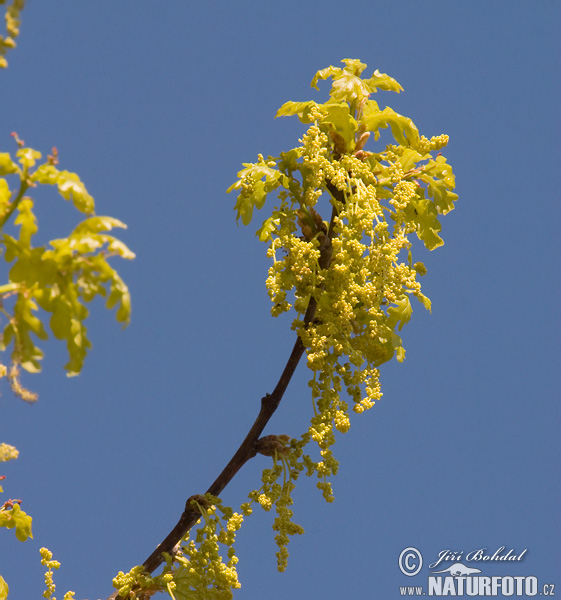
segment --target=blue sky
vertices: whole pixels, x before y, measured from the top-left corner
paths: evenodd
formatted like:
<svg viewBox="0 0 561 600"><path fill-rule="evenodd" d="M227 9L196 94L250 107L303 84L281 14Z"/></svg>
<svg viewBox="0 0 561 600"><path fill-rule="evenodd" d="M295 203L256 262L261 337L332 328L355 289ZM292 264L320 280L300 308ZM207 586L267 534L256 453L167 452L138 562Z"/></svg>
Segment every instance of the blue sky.
<svg viewBox="0 0 561 600"><path fill-rule="evenodd" d="M225 193L243 162L294 147L303 130L296 120L272 118L286 100L326 100L327 86L316 92L308 84L316 71L349 56L395 77L406 90L400 94L380 93L376 101L412 118L424 135L450 134L446 155L456 170L458 208L442 220L445 245L425 258L424 290L432 300L432 315L418 308L402 333L408 359L382 366L383 399L354 423L334 447L342 466L334 482L336 502L327 506L311 480L302 480L295 496L295 519L307 532L291 542L288 572L277 574L272 515L256 512L239 534L241 588L235 598L399 598L399 585L427 585L428 566L442 550L528 549L520 563L466 563L488 575L536 575L541 583L561 583L559 499L559 194L554 179L559 170L559 4L550 0L466 3L441 1L315 2L80 2L28 2L17 48L8 55L9 68L1 73L0 151L14 150L12 130L45 155L56 145L64 168L78 173L97 202L97 213L115 216L129 225L122 236L138 258L117 265L132 292L133 320L124 332L100 304L92 306L89 329L94 346L79 378L64 376L65 348L55 341L47 343L43 374L25 379L41 398L29 407L2 389L0 438L21 450L19 460L3 465L5 496L18 497L34 519L34 540L21 545L10 532L0 532L0 572L10 584L12 600L39 598L43 590L38 548L48 546L63 566L56 576L59 597L72 588L80 599L109 596L113 574L142 562L177 521L187 496L206 490L243 439L258 410L260 398L273 389L294 341L287 319L271 319L265 285L268 260L251 227L236 226L232 197ZM311 408L305 368L302 364L266 432L298 436L307 426ZM72 209L54 194L40 195L39 224L45 240L67 234L76 222ZM250 461L225 491L224 501L236 507L257 484L267 459ZM405 577L398 568L399 552L412 545L422 552L426 564L416 577ZM8 266L0 264L1 281L6 281Z"/></svg>

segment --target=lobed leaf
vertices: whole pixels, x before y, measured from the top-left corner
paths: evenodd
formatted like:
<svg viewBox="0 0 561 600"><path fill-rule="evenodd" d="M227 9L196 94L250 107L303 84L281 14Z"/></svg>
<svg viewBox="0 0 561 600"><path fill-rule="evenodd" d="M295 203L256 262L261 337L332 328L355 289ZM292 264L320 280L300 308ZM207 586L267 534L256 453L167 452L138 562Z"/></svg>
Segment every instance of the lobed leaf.
<svg viewBox="0 0 561 600"><path fill-rule="evenodd" d="M337 132L344 140L348 151L354 147L355 137L358 127L356 120L351 115L349 105L346 103L340 103L326 104L327 115L321 122L321 129L324 130L326 125L330 126L327 130Z"/></svg>
<svg viewBox="0 0 561 600"><path fill-rule="evenodd" d="M17 164L12 161L9 153L0 153L0 175L4 175L16 173L19 171Z"/></svg>
<svg viewBox="0 0 561 600"><path fill-rule="evenodd" d="M67 347L70 360L64 367L67 372L67 376L70 377L78 375L82 369L87 352L91 348L91 344L87 336L87 329L81 320L73 317L70 321L70 332L67 338Z"/></svg>
<svg viewBox="0 0 561 600"><path fill-rule="evenodd" d="M349 58L340 60L346 65L344 70L351 72L353 75L360 76L362 72L366 69L367 65L358 59L347 59Z"/></svg>
<svg viewBox="0 0 561 600"><path fill-rule="evenodd" d="M56 281L57 271L58 271L56 262L45 256L45 252L44 248L35 248L25 251L18 244L17 249L18 249L17 260L11 268L9 274L11 282L24 283L28 290L34 289L38 286L43 287L52 285Z"/></svg>
<svg viewBox="0 0 561 600"><path fill-rule="evenodd" d="M52 303L51 307L52 315L50 319L50 326L53 333L57 339L61 340L66 339L70 336L71 330L71 323L73 316L72 308L69 302L62 296L58 296Z"/></svg>
<svg viewBox="0 0 561 600"><path fill-rule="evenodd" d="M423 155L411 148L404 148L402 153L399 157L399 162L402 166L404 173L414 168L419 161L427 157L429 155Z"/></svg>
<svg viewBox="0 0 561 600"><path fill-rule="evenodd" d="M398 330L401 330L403 326L410 320L412 313L412 307L408 295L403 295L403 297L396 301L396 306L390 306L388 309L388 315L387 324L392 330L398 323Z"/></svg>
<svg viewBox="0 0 561 600"><path fill-rule="evenodd" d="M447 164L445 156L439 156L434 160L429 161L422 173L417 177L427 184L427 193L433 200L437 211L441 214L446 214L454 209L454 202L458 199L458 195L450 191L455 188L455 178L451 166Z"/></svg>
<svg viewBox="0 0 561 600"><path fill-rule="evenodd" d="M42 154L38 151L34 150L30 148L20 148L16 153L20 163L26 170L32 167L36 164L36 160L41 158Z"/></svg>
<svg viewBox="0 0 561 600"><path fill-rule="evenodd" d="M264 221L263 225L257 230L256 235L260 241L264 242L272 238L272 234L277 228L280 220L273 217L270 217Z"/></svg>
<svg viewBox="0 0 561 600"><path fill-rule="evenodd" d="M359 77L353 74L345 72L339 76L334 78L330 95L332 101L337 102L353 102L360 101L368 96L373 91L367 83Z"/></svg>
<svg viewBox="0 0 561 600"><path fill-rule="evenodd" d="M369 80L367 81L373 92L377 92L377 89L388 91L393 91L397 93L403 92L403 87L393 78L384 73L380 73L377 69Z"/></svg>
<svg viewBox="0 0 561 600"><path fill-rule="evenodd" d="M275 116L275 118L283 116L290 116L297 115L300 121L306 124L311 123L315 120L311 117L310 112L312 107L319 107L314 101L298 102L289 101L282 105L278 110Z"/></svg>
<svg viewBox="0 0 561 600"><path fill-rule="evenodd" d="M311 83L312 88L319 89L317 85L319 79L324 80L331 77L333 79L332 88L330 92L330 99L334 102L354 102L359 101L366 97L373 91L365 80L360 79L360 74L366 65L360 61L355 59L344 59L343 61L347 66L342 69L331 66L317 72Z"/></svg>
<svg viewBox="0 0 561 600"><path fill-rule="evenodd" d="M14 349L12 353L12 358L26 370L35 373L41 370L40 361L43 357L43 353L34 343L30 335L33 334L40 339L45 340L48 336L39 318L32 313L38 308L33 300L20 293L17 298L14 309L12 322L8 325L4 331L4 344L7 345L13 337L14 339Z"/></svg>
<svg viewBox="0 0 561 600"><path fill-rule="evenodd" d="M416 230L417 235L424 243L427 249L432 250L443 245L444 242L438 233L441 229L441 225L438 219L438 214L433 202L425 198L417 198L410 201L404 212L409 220L417 225Z"/></svg>
<svg viewBox="0 0 561 600"><path fill-rule="evenodd" d="M17 205L18 215L15 220L14 223L21 226L20 230L19 243L22 249L31 249L31 237L36 233L38 229L35 216L33 212L33 201L29 198L25 198Z"/></svg>
<svg viewBox="0 0 561 600"><path fill-rule="evenodd" d="M83 221L73 230L72 235L86 233L97 233L100 231L109 231L116 227L126 229L126 225L118 219L106 216L96 216L88 218Z"/></svg>
<svg viewBox="0 0 561 600"><path fill-rule="evenodd" d="M373 74L370 79L362 79L360 76L366 67L366 64L357 59L343 59L342 61L346 66L342 69L331 66L317 72L311 83L312 88L319 89L317 84L320 79L324 80L331 77L333 80L330 96L332 102L347 102L351 104L362 101L363 99L368 98L371 93L376 93L378 89L400 93L403 89L401 85L393 78L376 70Z"/></svg>
<svg viewBox="0 0 561 600"><path fill-rule="evenodd" d="M38 167L32 175L31 177L31 181L43 184L53 185L57 183L60 173L53 164L43 164Z"/></svg>
<svg viewBox="0 0 561 600"><path fill-rule="evenodd" d="M311 87L319 91L318 83L319 79L325 80L331 77L335 78L341 75L342 69L331 66L317 71L311 82Z"/></svg>
<svg viewBox="0 0 561 600"><path fill-rule="evenodd" d="M241 170L238 174L239 179L227 189L227 193L237 189L241 190L234 208L237 212L237 221L241 218L244 225L248 225L251 221L254 207L261 209L265 202L267 194L274 190L280 185L284 187L288 187L288 178L277 169L271 167L264 162L256 163L243 163L246 168Z"/></svg>
<svg viewBox="0 0 561 600"><path fill-rule="evenodd" d="M15 529L16 538L20 541L25 541L29 538L33 538L31 526L32 526L32 517L26 514L21 508L18 503L14 503L12 507L8 509L0 509L0 527L4 527L8 529Z"/></svg>
<svg viewBox="0 0 561 600"><path fill-rule="evenodd" d="M430 313L431 311L431 302L429 298L420 292L414 295L417 297L417 298Z"/></svg>
<svg viewBox="0 0 561 600"><path fill-rule="evenodd" d="M67 171L61 171L58 176L57 181L59 192L65 200L72 200L74 205L80 212L87 213L94 213L94 200L88 193L83 183L75 173L71 173Z"/></svg>
<svg viewBox="0 0 561 600"><path fill-rule="evenodd" d="M411 119L397 113L392 109L387 107L382 111L377 112L372 111L362 116L360 123L366 131L370 131L374 133L375 140L379 139L379 129L386 128L390 126L392 133L398 144L415 149L419 147L420 138L418 130Z"/></svg>

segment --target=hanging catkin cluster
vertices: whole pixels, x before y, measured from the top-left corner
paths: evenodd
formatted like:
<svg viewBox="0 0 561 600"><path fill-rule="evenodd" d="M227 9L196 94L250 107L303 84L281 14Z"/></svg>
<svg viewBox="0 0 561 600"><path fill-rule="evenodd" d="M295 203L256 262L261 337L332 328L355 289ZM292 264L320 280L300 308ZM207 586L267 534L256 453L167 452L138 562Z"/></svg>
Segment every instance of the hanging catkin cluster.
<svg viewBox="0 0 561 600"><path fill-rule="evenodd" d="M204 524L193 539L185 538L173 564L171 558L162 576L145 581L144 589L165 589L179 598L230 598L232 589L239 587L233 543L235 533L257 503L267 512L274 508L278 569L285 570L290 536L303 533L303 528L292 521L292 496L299 474L316 475L325 500L333 501L330 479L339 466L331 450L337 433L349 431L351 414L365 412L381 397L378 367L394 357L403 362L405 353L399 332L412 316L411 295L430 311L430 301L421 291L419 277L427 273L423 262L412 262L412 237L418 237L429 251L441 245L439 216L451 211L457 195L453 193L454 175L444 156L431 154L448 144L448 136L421 137L412 121L387 107L382 110L370 96L379 90L400 92L402 88L394 79L377 71L367 80L360 77L366 65L357 60L345 59L343 69L332 67L319 71L311 82L315 88L319 79L333 78L328 102L287 102L276 116L296 115L308 128L299 141L300 145L276 157L258 155L257 163L247 163L228 191L237 190L236 217L249 225L255 208L262 209L272 191L277 201L256 235L268 245L267 253L272 261L266 282L274 317L292 311L292 326L306 350L313 410L309 428L297 439L283 434L260 437L255 451L273 458L273 465L263 471L261 486L249 493L249 502L241 504L241 515L222 505L219 498L199 497ZM115 586L127 593L136 576L133 572L121 575ZM390 127L395 143L376 148L381 129ZM219 543L227 551L228 561L224 563L219 553ZM223 512L224 528L215 510Z"/></svg>
<svg viewBox="0 0 561 600"><path fill-rule="evenodd" d="M412 314L411 295L430 311L430 301L421 291L419 277L427 273L423 262L413 262L411 235L418 237L429 251L443 244L438 217L452 210L457 195L453 193L454 175L444 156L430 154L447 145L448 136L422 137L411 120L386 107L382 110L370 96L379 90L400 92L403 88L392 78L377 71L367 80L360 77L366 66L358 60L345 59L343 68L329 67L316 73L311 85L316 88L319 79L333 78L328 102L286 102L276 116L296 115L308 128L297 147L276 157L258 155L258 162L245 164L237 182L229 190L239 190L236 210L244 225L251 221L254 208L262 209L270 192L275 192L278 202L256 234L268 245L268 255L272 260L266 283L274 316L294 310L292 326L306 347L314 412L307 432L290 443L289 457L285 457L292 482L301 470L319 477L318 485L327 501L333 500L329 477L337 472L338 464L331 451L336 431L345 432L350 429L350 407L356 414L371 408L381 395L378 366L394 357L403 362L405 353L399 332ZM380 130L390 127L395 143L377 149L370 139L379 140ZM256 491L252 497L269 511L276 500ZM319 446L319 461L304 453L311 440ZM314 309L310 319L310 303Z"/></svg>

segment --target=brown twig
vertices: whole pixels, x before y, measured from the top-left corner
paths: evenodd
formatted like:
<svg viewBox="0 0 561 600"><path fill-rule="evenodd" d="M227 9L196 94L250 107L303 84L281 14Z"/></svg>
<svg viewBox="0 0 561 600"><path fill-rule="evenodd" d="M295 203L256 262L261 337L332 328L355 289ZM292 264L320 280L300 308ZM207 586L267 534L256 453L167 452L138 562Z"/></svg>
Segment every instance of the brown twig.
<svg viewBox="0 0 561 600"><path fill-rule="evenodd" d="M247 461L256 455L256 444L266 426L279 405L290 381L305 350L302 340L298 337L294 345L288 361L272 394L266 394L261 400L261 409L251 428L238 449L226 466L206 492L215 496L219 495ZM190 498L186 503L185 509L178 522L166 537L143 563L144 569L151 574L164 560L162 553L173 554L174 548L196 522L200 516L199 512L191 505ZM307 325L313 321L316 309L316 300L312 297L309 302L304 318L304 324ZM330 227L327 237L327 246L330 245L333 234L333 227ZM330 264L322 264L322 268L327 268Z"/></svg>
<svg viewBox="0 0 561 600"><path fill-rule="evenodd" d="M208 489L207 493L218 496L246 462L257 454L257 443L264 429L279 405L291 379L305 350L302 340L298 337L283 371L276 386L271 394L266 394L261 400L261 407L258 415L248 433L236 452L216 479ZM191 503L192 495L186 502L184 510L179 520L170 532L143 563L143 569L150 574L164 562L163 552L171 555L175 553L180 542L201 516L199 511ZM320 267L324 269L328 268L331 261L331 241L334 235L334 220L338 210L333 205L329 229L321 245ZM316 310L316 299L311 296L303 321L305 326L313 322ZM338 200L344 203L344 194L328 183L329 192ZM119 600L118 596L116 591L109 599Z"/></svg>
<svg viewBox="0 0 561 600"><path fill-rule="evenodd" d="M261 400L261 409L251 428L238 449L221 473L208 489L207 493L218 496L246 462L257 454L255 445L265 427L276 410L294 373L305 348L300 338L298 337L282 374L272 394L265 395ZM143 563L144 569L148 572L153 572L164 560L162 553L172 554L175 547L196 522L200 516L199 512L187 500L185 509L178 522L162 542ZM315 310L315 301L311 300L307 310L308 322L312 321Z"/></svg>

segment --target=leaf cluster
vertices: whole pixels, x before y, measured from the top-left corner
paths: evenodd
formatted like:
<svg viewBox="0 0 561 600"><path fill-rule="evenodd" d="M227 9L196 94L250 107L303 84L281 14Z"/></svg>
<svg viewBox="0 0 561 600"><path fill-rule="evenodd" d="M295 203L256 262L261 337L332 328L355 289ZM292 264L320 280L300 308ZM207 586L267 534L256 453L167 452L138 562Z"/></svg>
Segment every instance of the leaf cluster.
<svg viewBox="0 0 561 600"><path fill-rule="evenodd" d="M318 477L317 485L328 502L334 500L329 477L337 473L338 463L331 451L336 431L343 433L350 429L349 406L341 395L344 388L353 402L353 411L360 414L381 398L378 367L394 357L403 362L405 353L399 333L412 316L411 294L430 311L430 300L422 293L418 277L427 274L423 262L413 262L411 233L430 251L442 245L440 217L452 210L458 197L454 192L455 180L452 169L442 154L432 155L448 144L448 135L424 137L411 119L387 107L382 107L370 97L379 90L400 93L403 89L395 79L376 70L369 79L360 77L367 65L356 59L345 59L343 69L331 66L316 73L310 85L317 89L319 80L333 80L328 101L285 102L275 116L296 116L308 128L299 145L276 157L259 155L256 163L244 163L237 180L227 191L238 193L235 209L238 221L248 225L274 192L277 202L255 234L268 245L268 255L273 261L267 280L273 317L294 308L296 314L292 325L306 349L314 413L308 430L297 440L291 440L291 472L294 476L301 470ZM249 497L269 510L284 495L270 493L266 487L252 492ZM378 142L383 129L388 129L396 142L384 147L367 147L371 141ZM318 443L318 460L302 452L310 441ZM279 544L284 563L286 556L286 536Z"/></svg>
<svg viewBox="0 0 561 600"><path fill-rule="evenodd" d="M407 203L407 217L414 226L418 236L430 251L444 243L437 233L442 229L437 217L451 211L458 196L453 191L455 182L452 170L443 156L431 157L430 151L439 149L447 144L448 136L436 136L430 140L420 135L418 129L411 119L399 114L389 107L382 108L369 96L379 90L400 92L404 89L395 79L376 70L369 79L361 79L360 75L367 65L356 59L344 59L345 68L328 67L317 72L310 85L317 89L318 80L331 77L333 82L329 100L322 104L312 101L300 102L288 101L278 110L276 117L296 115L303 124L316 123L329 140L326 154L330 160L340 160L343 155L354 156L364 163L372 175L372 183L380 199L391 198L397 180L391 175L396 162L405 175L404 180L417 182L416 196ZM275 191L286 191L300 206L301 211L316 203L319 194L310 203L309 187L319 187L309 176L312 170L304 160L302 147L297 147L276 157L269 156L266 162L260 154L258 163L244 163L245 168L238 173L238 179L227 191L239 191L235 208L238 218L246 225L251 222L254 208L261 209L264 205L268 194ZM389 128L396 142L397 156L392 156L392 148L388 147L389 152L365 152L364 148L371 134L378 141L382 129ZM269 217L256 234L263 241L268 241L275 230L276 221ZM325 179L322 191L329 192L331 203L335 199L329 184L336 183Z"/></svg>
<svg viewBox="0 0 561 600"><path fill-rule="evenodd" d="M6 27L6 35L0 35L0 68L6 68L7 66L5 55L10 49L15 48L16 44L15 40L19 34L20 19L19 15L25 4L25 0L12 0L11 4L7 6L5 15ZM6 0L0 0L0 6L6 4Z"/></svg>
<svg viewBox="0 0 561 600"><path fill-rule="evenodd" d="M78 374L82 368L90 343L85 322L89 312L86 305L97 296L105 297L107 308L117 307L116 320L126 325L130 318L130 296L127 286L109 262L114 255L130 260L135 256L122 241L108 233L113 229L126 227L122 222L112 217L96 216L94 200L76 173L57 169L58 158L56 150L44 163L37 165L42 153L26 146L18 139L19 148L14 159L9 153L0 153L0 245L4 260L10 264L8 281L0 286L0 313L4 320L0 350L7 351L11 348L12 373L12 388L18 393L17 366L33 373L40 371L43 354L36 341L48 339L48 328L57 339L66 341L69 358L65 368L69 376ZM27 193L38 185L55 186L60 196L71 203L85 218L65 237L53 239L46 245L34 245L34 237L38 230L33 200ZM13 216L14 235L4 230Z"/></svg>
<svg viewBox="0 0 561 600"><path fill-rule="evenodd" d="M18 502L6 503L0 509L0 526L9 529L14 529L16 537L19 541L25 541L29 538L32 538L31 528L32 518L23 511Z"/></svg>

